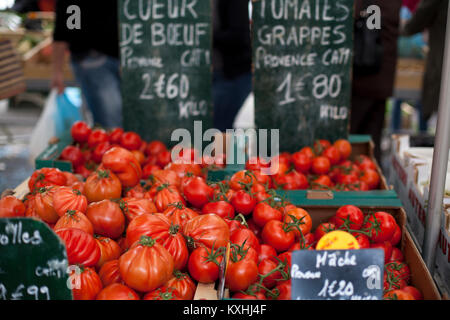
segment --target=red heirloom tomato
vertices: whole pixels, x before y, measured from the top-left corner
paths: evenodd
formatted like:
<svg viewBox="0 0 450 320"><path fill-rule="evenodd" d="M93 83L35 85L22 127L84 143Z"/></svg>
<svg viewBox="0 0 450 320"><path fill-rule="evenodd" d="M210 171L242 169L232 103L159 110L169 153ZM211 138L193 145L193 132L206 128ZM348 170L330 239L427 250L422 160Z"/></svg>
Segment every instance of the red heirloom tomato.
<svg viewBox="0 0 450 320"><path fill-rule="evenodd" d="M143 198L144 199L128 198L123 198L119 203L120 207L126 216L129 223L131 221L136 217L148 213L156 213L157 210L154 204L151 200Z"/></svg>
<svg viewBox="0 0 450 320"><path fill-rule="evenodd" d="M139 183L142 175L142 170L140 164L136 158L129 150L119 147L113 147L104 154L102 160L102 166L107 169L111 170L117 176L121 182L123 187L133 187Z"/></svg>
<svg viewBox="0 0 450 320"><path fill-rule="evenodd" d="M161 287L149 293L148 293L144 296L142 300L182 300L179 293L175 288L169 287Z"/></svg>
<svg viewBox="0 0 450 320"><path fill-rule="evenodd" d="M140 136L137 133L133 132L126 132L121 135L120 140L120 144L122 147L127 149L131 151L132 150L139 150L142 144L142 140Z"/></svg>
<svg viewBox="0 0 450 320"><path fill-rule="evenodd" d="M377 212L370 216L367 222L363 227L365 229L371 228L371 233L370 240L377 243L381 243L385 241L389 241L393 236L396 229L396 222L394 218L391 214L384 212Z"/></svg>
<svg viewBox="0 0 450 320"><path fill-rule="evenodd" d="M170 253L161 245L151 238L143 235L140 240L134 243L127 252L122 255L119 260L119 268L122 279L127 285L136 290L143 292L149 292L161 286L171 278L174 268L174 262Z"/></svg>
<svg viewBox="0 0 450 320"><path fill-rule="evenodd" d="M174 187L172 187L166 184L164 184L158 187L157 188L157 193L154 199L155 204L158 211L159 212L164 212L169 206L170 205L176 203L182 203L182 205L186 205L186 203L184 199L178 190Z"/></svg>
<svg viewBox="0 0 450 320"><path fill-rule="evenodd" d="M256 180L254 176L250 171L246 170L242 170L235 173L230 179L229 186L230 184L231 189L236 190L240 190L244 189L244 185L242 184L246 184L248 185L253 183L257 181Z"/></svg>
<svg viewBox="0 0 450 320"><path fill-rule="evenodd" d="M221 217L224 218L230 218L230 219L234 218L235 214L235 212L234 208L229 202L221 200L222 201L210 202L208 203L203 206L202 210L202 214L216 214Z"/></svg>
<svg viewBox="0 0 450 320"><path fill-rule="evenodd" d="M56 212L59 216L63 216L68 210L76 210L85 213L87 208L88 202L87 204L87 199L79 190L68 187L57 187L53 196L53 206Z"/></svg>
<svg viewBox="0 0 450 320"><path fill-rule="evenodd" d="M265 224L271 220L276 220L281 221L283 216L282 212L272 207L267 203L263 202L259 202L255 207L253 213L253 220L256 225L262 228Z"/></svg>
<svg viewBox="0 0 450 320"><path fill-rule="evenodd" d="M102 282L104 287L106 287L114 283L118 283L122 282L119 269L119 263L118 259L115 260L111 260L107 262L106 261L100 269L100 270L98 274Z"/></svg>
<svg viewBox="0 0 450 320"><path fill-rule="evenodd" d="M62 240L65 243L68 259L69 264L80 264L89 267L95 266L99 259L101 254L100 249L98 245L93 236L82 230L73 228L67 228L54 231Z"/></svg>
<svg viewBox="0 0 450 320"><path fill-rule="evenodd" d="M113 283L104 288L97 296L97 300L140 300L138 294L133 290L125 285L117 283Z"/></svg>
<svg viewBox="0 0 450 320"><path fill-rule="evenodd" d="M110 149L112 148L112 145L107 141L106 141L98 144L92 152L92 156L91 156L93 161L98 164L101 163L103 155Z"/></svg>
<svg viewBox="0 0 450 320"><path fill-rule="evenodd" d="M377 171L372 169L365 169L362 171L362 175L360 176L360 180L368 185L369 190L372 190L377 189L380 183L380 177Z"/></svg>
<svg viewBox="0 0 450 320"><path fill-rule="evenodd" d="M69 145L62 150L60 157L60 159L71 162L74 168L83 165L84 161L85 161L84 158L83 154L79 148L75 146Z"/></svg>
<svg viewBox="0 0 450 320"><path fill-rule="evenodd" d="M392 252L392 246L390 242L389 241L385 241L382 243L374 243L370 244L370 248L377 249L383 249L384 251L385 263L387 263L390 259Z"/></svg>
<svg viewBox="0 0 450 320"><path fill-rule="evenodd" d="M298 238L302 238L301 234L306 235L311 231L312 225L312 221L311 217L305 209L295 207L287 210L284 218L284 222L298 225L300 231L296 228L291 229Z"/></svg>
<svg viewBox="0 0 450 320"><path fill-rule="evenodd" d="M108 135L105 130L101 129L94 129L90 134L87 141L89 148L93 149L100 143L109 141L109 139Z"/></svg>
<svg viewBox="0 0 450 320"><path fill-rule="evenodd" d="M286 251L291 247L294 242L295 238L295 233L291 230L289 228L288 224L277 220L269 220L265 225L262 231L262 238L264 243L268 244L274 248L278 252Z"/></svg>
<svg viewBox="0 0 450 320"><path fill-rule="evenodd" d="M88 141L88 138L91 132L91 130L89 126L85 122L81 121L76 121L71 127L71 135L74 141L79 143L83 143Z"/></svg>
<svg viewBox="0 0 450 320"><path fill-rule="evenodd" d="M113 239L119 238L122 234L125 228L125 218L118 204L112 201L108 200L104 200L92 203L88 206L87 210L86 215L91 222L94 228L94 233Z"/></svg>
<svg viewBox="0 0 450 320"><path fill-rule="evenodd" d="M93 225L86 216L86 215L79 211L75 210L68 210L64 215L59 218L54 227L55 231L59 229L68 228L73 228L80 229L86 232L91 235L95 234L94 233Z"/></svg>
<svg viewBox="0 0 450 320"><path fill-rule="evenodd" d="M36 212L40 217L44 221L51 224L55 223L59 219L59 215L56 212L53 206L53 196L56 190L56 187L39 188L36 194L35 199L35 208Z"/></svg>
<svg viewBox="0 0 450 320"><path fill-rule="evenodd" d="M336 218L335 223L337 228L339 228L345 224L349 228L353 230L358 230L362 227L364 220L364 215L362 211L358 207L351 205L346 205L339 208L336 213Z"/></svg>
<svg viewBox="0 0 450 320"><path fill-rule="evenodd" d="M75 284L78 284L78 289L76 285L72 288L74 300L95 300L98 293L102 290L103 286L100 278L93 268L87 267L80 267L80 271L79 275L74 269L71 273L70 278L77 277L78 283L75 280Z"/></svg>
<svg viewBox="0 0 450 320"><path fill-rule="evenodd" d="M169 205L163 213L170 221L172 224L177 225L183 227L187 221L199 215L197 213L191 209L186 207L180 202L178 203L174 203Z"/></svg>
<svg viewBox="0 0 450 320"><path fill-rule="evenodd" d="M236 244L240 246L244 246L244 250L248 248L249 247L253 248L257 253L259 253L261 249L259 240L258 239L254 233L254 232L249 229L245 228L240 228L231 233L230 239L231 243Z"/></svg>
<svg viewBox="0 0 450 320"><path fill-rule="evenodd" d="M327 233L332 231L336 230L336 228L335 224L331 223L321 223L318 227L314 233L315 240L318 241Z"/></svg>
<svg viewBox="0 0 450 320"><path fill-rule="evenodd" d="M308 173L311 167L312 163L312 159L310 156L303 152L295 152L292 157L292 161L296 170L301 173L306 174Z"/></svg>
<svg viewBox="0 0 450 320"><path fill-rule="evenodd" d="M235 193L231 199L231 203L237 213L241 213L244 215L248 215L252 213L257 203L255 198L247 192L243 190L240 190Z"/></svg>
<svg viewBox="0 0 450 320"><path fill-rule="evenodd" d="M344 139L339 139L333 144L335 148L337 148L340 154L340 156L341 160L345 160L349 158L352 152L352 147L349 141Z"/></svg>
<svg viewBox="0 0 450 320"><path fill-rule="evenodd" d="M142 169L142 177L143 179L147 179L155 172L161 169L160 168L158 165L150 164L145 164Z"/></svg>
<svg viewBox="0 0 450 320"><path fill-rule="evenodd" d="M166 146L160 141L156 140L148 143L146 148L145 151L146 155L148 156L153 155L151 156L155 156L161 152L167 150Z"/></svg>
<svg viewBox="0 0 450 320"><path fill-rule="evenodd" d="M248 259L244 259L237 262L232 262L228 265L226 275L226 286L233 292L239 291L243 291L247 290L249 286L257 280L258 274L258 267L255 261Z"/></svg>
<svg viewBox="0 0 450 320"><path fill-rule="evenodd" d="M229 228L226 222L220 217L214 214L207 214L205 215L200 215L187 221L183 228L183 234L185 235L189 247L194 248L201 245L211 248L225 247L227 244L230 238Z"/></svg>
<svg viewBox="0 0 450 320"><path fill-rule="evenodd" d="M30 192L33 192L43 187L54 186L65 186L67 182L67 179L63 172L58 169L54 168L43 168L35 171L32 175L29 180L28 185Z"/></svg>
<svg viewBox="0 0 450 320"><path fill-rule="evenodd" d="M101 255L99 260L96 265L97 270L98 270L107 262L113 260L117 260L120 256L122 251L118 243L113 240L109 238L100 236L96 236L95 238L100 249Z"/></svg>
<svg viewBox="0 0 450 320"><path fill-rule="evenodd" d="M21 217L25 216L26 208L24 204L20 200L13 196L6 196L0 199L0 218Z"/></svg>
<svg viewBox="0 0 450 320"><path fill-rule="evenodd" d="M392 290L385 293L383 297L384 300L415 300L413 295L410 293L406 291L397 289L398 290Z"/></svg>
<svg viewBox="0 0 450 320"><path fill-rule="evenodd" d="M122 191L122 186L120 181L116 175L109 170L100 170L91 174L87 179L84 186L84 190L86 197L89 202L96 202L107 199L115 199L120 198Z"/></svg>
<svg viewBox="0 0 450 320"><path fill-rule="evenodd" d="M179 187L181 182L180 178L176 172L172 170L166 169L162 170L158 170L154 172L153 173L150 177L150 179L153 183L155 185L160 185L167 184L173 187Z"/></svg>
<svg viewBox="0 0 450 320"><path fill-rule="evenodd" d="M203 178L198 177L194 177L184 186L183 191L184 195L189 203L193 205L194 207L201 208L210 201L212 200L214 193L214 189L207 185Z"/></svg>
<svg viewBox="0 0 450 320"><path fill-rule="evenodd" d="M210 249L203 247L199 247L190 254L188 262L188 270L193 279L199 282L204 283L210 283L214 282L218 279L219 275L219 266L223 258L223 250L219 249Z"/></svg>
<svg viewBox="0 0 450 320"><path fill-rule="evenodd" d="M70 186L72 187L73 185L81 182L76 175L70 172L68 172L64 171L63 173L66 177L66 186Z"/></svg>
<svg viewBox="0 0 450 320"><path fill-rule="evenodd" d="M337 165L340 161L340 154L339 150L335 147L334 146L330 146L323 151L322 156L324 156L328 158L330 162L331 166Z"/></svg>
<svg viewBox="0 0 450 320"><path fill-rule="evenodd" d="M183 300L193 300L197 286L188 273L184 273L178 270L175 270L171 279L163 285L164 288L168 288L170 287L174 288L178 291L179 297Z"/></svg>
<svg viewBox="0 0 450 320"><path fill-rule="evenodd" d="M264 259L259 263L258 268L258 273L263 276L268 275L268 276L264 278L263 283L263 284L266 288L271 289L276 286L276 285L278 281L276 280L280 280L284 279L280 271L274 271L278 266L278 262L276 262L271 259Z"/></svg>
<svg viewBox="0 0 450 320"><path fill-rule="evenodd" d="M115 128L109 132L109 140L111 144L120 144L120 139L124 131L122 128L118 127L116 128Z"/></svg>
<svg viewBox="0 0 450 320"><path fill-rule="evenodd" d="M315 174L321 175L326 174L329 172L331 164L329 159L328 158L323 156L321 156L314 158L312 161L312 172Z"/></svg>

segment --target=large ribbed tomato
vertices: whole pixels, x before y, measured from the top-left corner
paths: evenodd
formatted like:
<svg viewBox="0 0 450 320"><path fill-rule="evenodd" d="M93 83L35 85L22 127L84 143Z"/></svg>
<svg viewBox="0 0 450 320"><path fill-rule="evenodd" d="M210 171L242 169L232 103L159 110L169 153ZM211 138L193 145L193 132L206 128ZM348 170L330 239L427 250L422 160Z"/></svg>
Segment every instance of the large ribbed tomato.
<svg viewBox="0 0 450 320"><path fill-rule="evenodd" d="M179 187L181 182L180 178L176 172L171 170L164 169L164 170L155 170L149 178L155 186L156 185L168 184L175 187Z"/></svg>
<svg viewBox="0 0 450 320"><path fill-rule="evenodd" d="M155 197L154 198L154 202L158 211L158 212L162 212L166 210L170 204L177 203L181 202L183 205L187 205L183 197L177 189L167 184L163 184L163 185L157 187L157 193Z"/></svg>
<svg viewBox="0 0 450 320"><path fill-rule="evenodd" d="M67 178L59 169L55 168L44 168L37 170L33 173L28 182L28 186L31 193L43 187L52 186L65 186L67 182Z"/></svg>
<svg viewBox="0 0 450 320"><path fill-rule="evenodd" d="M164 286L148 293L144 296L142 300L182 300L179 293L175 288L171 287L164 287Z"/></svg>
<svg viewBox="0 0 450 320"><path fill-rule="evenodd" d="M199 177L192 177L183 188L183 192L188 202L197 208L201 208L210 201L212 200L214 193L214 189L207 184L203 178Z"/></svg>
<svg viewBox="0 0 450 320"><path fill-rule="evenodd" d="M6 196L0 199L0 218L21 217L25 216L26 208L22 201L11 195L10 196Z"/></svg>
<svg viewBox="0 0 450 320"><path fill-rule="evenodd" d="M166 282L163 287L171 287L175 288L178 292L181 299L186 300L193 300L196 290L197 286L188 273L184 273L176 269L173 274L173 278Z"/></svg>
<svg viewBox="0 0 450 320"><path fill-rule="evenodd" d="M127 229L127 241L129 244L133 244L137 241L144 235L153 238L165 248L167 249L174 259L174 268L181 271L186 265L189 254L185 239L181 233L179 232L180 226L171 224L168 218L162 214L157 213L155 214L145 214L135 218L129 225Z"/></svg>
<svg viewBox="0 0 450 320"><path fill-rule="evenodd" d="M63 241L65 243L68 259L69 264L80 264L89 267L95 266L100 258L101 253L97 243L93 236L89 234L82 230L73 228L65 228L54 231Z"/></svg>
<svg viewBox="0 0 450 320"><path fill-rule="evenodd" d="M100 278L93 268L80 266L79 273L74 269L71 273L71 278L76 277L78 281L74 281L74 285L72 289L73 296L74 300L95 300L98 293L102 290L103 286Z"/></svg>
<svg viewBox="0 0 450 320"><path fill-rule="evenodd" d="M74 228L83 230L89 234L94 235L94 231L93 226L89 219L81 211L73 210L68 210L64 215L59 218L54 227L54 230L62 229L67 228Z"/></svg>
<svg viewBox="0 0 450 320"><path fill-rule="evenodd" d="M120 207L126 216L128 221L129 222L138 216L148 213L156 213L157 211L155 204L149 199L144 198L140 199L136 198L123 198L119 203Z"/></svg>
<svg viewBox="0 0 450 320"><path fill-rule="evenodd" d="M84 192L89 202L96 202L107 199L116 199L120 198L122 191L122 186L120 181L118 177L113 173L109 170L99 170L92 173L86 180L84 187Z"/></svg>
<svg viewBox="0 0 450 320"><path fill-rule="evenodd" d="M59 216L63 216L68 210L76 210L85 213L87 208L87 198L83 195L82 195L80 191L76 189L72 189L71 187L57 187L53 197L53 206L56 212Z"/></svg>
<svg viewBox="0 0 450 320"><path fill-rule="evenodd" d="M121 182L123 187L132 187L138 184L142 176L142 169L139 162L133 154L129 151L123 148L119 147L113 147L104 154L102 160L102 166L107 169L111 170L118 177Z"/></svg>
<svg viewBox="0 0 450 320"><path fill-rule="evenodd" d="M204 215L200 215L187 221L183 228L183 233L187 239L189 248L195 248L203 245L209 248L225 247L230 239L230 234L228 225L220 216L213 214L208 214Z"/></svg>
<svg viewBox="0 0 450 320"><path fill-rule="evenodd" d="M143 235L140 240L134 243L129 250L120 257L119 262L119 268L122 279L127 285L136 290L143 292L149 292L161 286L171 278L174 268L174 262L170 253L161 245L151 238Z"/></svg>
<svg viewBox="0 0 450 320"><path fill-rule="evenodd" d="M162 213L169 219L172 224L179 225L183 227L186 222L191 219L199 215L197 213L191 209L186 207L180 202L178 203L174 203L169 205L165 211Z"/></svg>
<svg viewBox="0 0 450 320"><path fill-rule="evenodd" d="M97 300L140 300L139 295L133 290L125 285L118 283L113 283L101 290L97 296Z"/></svg>
<svg viewBox="0 0 450 320"><path fill-rule="evenodd" d="M111 260L103 264L98 273L104 287L114 283L118 283L122 282L119 269L119 260L117 259L115 260Z"/></svg>
<svg viewBox="0 0 450 320"><path fill-rule="evenodd" d="M43 220L48 223L55 223L59 219L59 215L56 212L53 206L53 196L56 190L56 187L42 187L44 188L39 188L36 194L35 199L35 208L36 212L40 217Z"/></svg>
<svg viewBox="0 0 450 320"><path fill-rule="evenodd" d="M95 233L112 239L116 239L121 236L125 228L125 217L122 212L118 204L110 200L102 200L102 201L89 204L88 209L87 207L86 215L91 222L94 228Z"/></svg>
<svg viewBox="0 0 450 320"><path fill-rule="evenodd" d="M100 236L96 236L95 239L100 249L101 255L96 265L97 270L98 270L107 262L113 260L115 260L119 258L121 254L121 249L119 245L113 240L109 238Z"/></svg>

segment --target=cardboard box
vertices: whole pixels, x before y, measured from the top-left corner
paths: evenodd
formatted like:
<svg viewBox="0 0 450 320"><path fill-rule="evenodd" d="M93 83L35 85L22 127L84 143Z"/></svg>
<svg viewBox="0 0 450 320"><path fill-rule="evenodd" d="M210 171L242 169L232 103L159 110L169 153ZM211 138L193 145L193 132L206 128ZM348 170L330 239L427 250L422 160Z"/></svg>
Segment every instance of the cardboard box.
<svg viewBox="0 0 450 320"><path fill-rule="evenodd" d="M388 182L392 184L404 206L407 216L407 225L412 237L420 252L422 251L426 225L427 204L429 193L429 184L431 172L433 152L433 148L410 147L409 135L393 135L392 140L391 163ZM450 189L450 173L447 172L446 190ZM444 203L450 203L450 195L444 199Z"/></svg>
<svg viewBox="0 0 450 320"><path fill-rule="evenodd" d="M423 78L425 70L425 60L417 59L403 58L399 58L397 64L395 86L396 89L405 90L416 90L420 91L422 88Z"/></svg>
<svg viewBox="0 0 450 320"><path fill-rule="evenodd" d="M442 293L443 299L450 299L450 205L447 205L444 209L441 219L441 225L437 248L436 249L436 261L435 263L436 267L434 277L438 286Z"/></svg>
<svg viewBox="0 0 450 320"><path fill-rule="evenodd" d="M401 248L411 272L411 284L419 289L422 293L425 300L441 300L442 298L440 293L434 281L412 239L410 234L405 226L406 224L406 214L403 208L393 207L387 207L379 206L375 207L369 206L359 206L364 213L380 211L384 211L392 214L401 228L402 228L402 233ZM335 214L339 207L327 206L322 207L316 206L312 207L306 206L300 206L304 209L308 211L311 216L313 224L313 230L321 223L326 221Z"/></svg>

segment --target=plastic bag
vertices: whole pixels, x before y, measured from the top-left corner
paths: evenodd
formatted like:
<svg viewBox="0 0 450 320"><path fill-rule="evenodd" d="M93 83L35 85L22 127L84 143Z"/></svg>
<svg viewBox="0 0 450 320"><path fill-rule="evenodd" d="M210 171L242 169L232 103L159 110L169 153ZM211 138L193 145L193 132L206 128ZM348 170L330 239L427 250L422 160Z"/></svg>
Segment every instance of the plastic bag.
<svg viewBox="0 0 450 320"><path fill-rule="evenodd" d="M56 137L61 137L64 133L68 131L73 123L78 120L82 120L81 101L81 91L77 88L66 88L64 93L62 95L58 95L56 89L52 89L47 99L40 117L36 125L33 130L29 144L30 160L34 161L47 147L51 138Z"/></svg>

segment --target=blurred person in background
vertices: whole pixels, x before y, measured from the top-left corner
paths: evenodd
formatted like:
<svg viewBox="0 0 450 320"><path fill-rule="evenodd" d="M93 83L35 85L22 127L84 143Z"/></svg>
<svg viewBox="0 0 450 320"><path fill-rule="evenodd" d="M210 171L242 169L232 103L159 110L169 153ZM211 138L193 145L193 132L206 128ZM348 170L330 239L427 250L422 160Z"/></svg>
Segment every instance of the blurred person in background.
<svg viewBox="0 0 450 320"><path fill-rule="evenodd" d="M376 73L370 74L358 74L354 72L353 76L352 91L352 101L350 125L350 130L351 134L370 134L375 145L375 157L380 163L381 157L381 137L384 124L386 103L387 99L392 96L393 92L396 69L397 57L397 40L399 35L400 19L400 9L402 5L402 0L355 0L355 13L358 14L363 11L370 5L378 5L381 10L381 38L382 56L380 68Z"/></svg>
<svg viewBox="0 0 450 320"><path fill-rule="evenodd" d="M70 52L72 70L79 85L87 105L93 116L94 123L98 124L105 128L110 128L122 126L122 101L120 87L120 75L118 21L118 7L117 0L94 0L90 1L72 0L57 0L55 12L56 16L54 33L53 56L54 70L52 80L52 87L57 88L60 94L64 92L64 76L63 71L66 49ZM71 29L67 28L67 20L74 13L67 13L67 8L71 5L78 5L81 12L81 29Z"/></svg>
<svg viewBox="0 0 450 320"><path fill-rule="evenodd" d="M214 127L223 131L233 127L233 123L236 116L252 89L252 81L251 62L252 56L250 32L249 0L213 0L213 88L214 110Z"/></svg>
<svg viewBox="0 0 450 320"><path fill-rule="evenodd" d="M428 30L428 42L429 50L426 61L426 65L423 84L422 93L423 115L424 121L428 121L434 113L438 110L440 98L441 82L444 55L446 26L449 0L422 0L417 7L415 12L411 19L409 19L402 29L402 35L409 36Z"/></svg>
<svg viewBox="0 0 450 320"><path fill-rule="evenodd" d="M425 40L425 36L423 33L419 33L412 37L400 36L398 44L399 50L399 58L416 59L423 61L425 58L426 45ZM402 110L401 106L405 99L401 97L397 97L393 102L391 125L392 132L394 133L399 131L402 127ZM421 0L403 0L403 5L401 9L401 25L404 25L406 21L410 19L417 8L417 7ZM427 132L427 122L424 118L422 109L423 109L420 97L417 101L411 101L417 112L419 120L419 132Z"/></svg>

